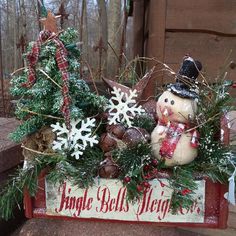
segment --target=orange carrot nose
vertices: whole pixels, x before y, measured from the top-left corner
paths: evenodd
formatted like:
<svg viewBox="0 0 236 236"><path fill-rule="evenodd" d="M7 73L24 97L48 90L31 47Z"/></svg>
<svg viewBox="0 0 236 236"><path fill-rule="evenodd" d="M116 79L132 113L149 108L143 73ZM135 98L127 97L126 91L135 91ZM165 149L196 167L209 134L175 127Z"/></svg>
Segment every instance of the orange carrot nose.
<svg viewBox="0 0 236 236"><path fill-rule="evenodd" d="M168 108L165 107L162 111L162 118L163 122L168 123L169 119L169 112Z"/></svg>
<svg viewBox="0 0 236 236"><path fill-rule="evenodd" d="M162 113L164 115L162 116L168 117L169 116L169 112L168 108L165 107Z"/></svg>

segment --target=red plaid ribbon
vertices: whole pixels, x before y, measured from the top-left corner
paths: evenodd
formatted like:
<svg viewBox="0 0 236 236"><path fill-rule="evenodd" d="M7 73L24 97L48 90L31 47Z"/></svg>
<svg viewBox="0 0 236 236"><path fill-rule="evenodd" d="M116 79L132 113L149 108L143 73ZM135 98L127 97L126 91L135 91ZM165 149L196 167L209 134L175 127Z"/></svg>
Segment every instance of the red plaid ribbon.
<svg viewBox="0 0 236 236"><path fill-rule="evenodd" d="M51 37L53 41L56 45L57 47L56 56L56 60L57 64L62 76L63 84L62 92L63 96L63 104L61 108L62 113L63 113L66 125L69 130L70 128L70 112L69 107L70 103L69 88L68 79L69 81L68 67L69 67L67 59L67 51L63 44L56 35L49 31L44 31L40 32L38 40L35 42L30 53L27 55L28 65L28 80L27 82L22 84L23 87L27 87L28 88L32 87L35 82L36 82L35 67L39 56L40 50L42 43L49 39Z"/></svg>

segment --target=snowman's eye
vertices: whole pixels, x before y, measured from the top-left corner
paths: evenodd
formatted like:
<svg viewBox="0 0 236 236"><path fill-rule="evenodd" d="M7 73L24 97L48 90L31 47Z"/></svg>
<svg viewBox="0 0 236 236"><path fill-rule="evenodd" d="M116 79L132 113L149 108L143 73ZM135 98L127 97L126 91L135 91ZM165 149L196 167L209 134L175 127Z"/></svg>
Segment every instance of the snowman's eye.
<svg viewBox="0 0 236 236"><path fill-rule="evenodd" d="M165 98L164 101L165 102L167 103L168 102L168 98Z"/></svg>
<svg viewBox="0 0 236 236"><path fill-rule="evenodd" d="M171 105L174 105L175 101L174 103L174 100L171 100Z"/></svg>

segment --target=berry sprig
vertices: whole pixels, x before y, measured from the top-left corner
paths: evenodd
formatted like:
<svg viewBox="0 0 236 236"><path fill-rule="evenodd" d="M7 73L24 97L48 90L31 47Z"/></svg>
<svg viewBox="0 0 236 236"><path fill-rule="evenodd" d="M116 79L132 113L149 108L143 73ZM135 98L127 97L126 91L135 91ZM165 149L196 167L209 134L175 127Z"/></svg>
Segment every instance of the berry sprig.
<svg viewBox="0 0 236 236"><path fill-rule="evenodd" d="M139 175L136 174L138 173L131 173L130 175L126 175L123 179L123 183L126 187L128 191L137 197L138 197L149 190L151 186L149 182L152 179L156 178L158 174L159 170L158 168L159 162L158 160L149 158L149 159L144 160L144 164L143 165L140 169Z"/></svg>

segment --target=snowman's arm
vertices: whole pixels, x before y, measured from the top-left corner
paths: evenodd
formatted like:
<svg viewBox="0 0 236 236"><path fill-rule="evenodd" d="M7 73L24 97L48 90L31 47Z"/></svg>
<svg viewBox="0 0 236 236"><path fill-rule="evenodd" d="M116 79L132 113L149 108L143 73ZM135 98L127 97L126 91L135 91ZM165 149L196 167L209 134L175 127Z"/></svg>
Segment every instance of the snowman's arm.
<svg viewBox="0 0 236 236"><path fill-rule="evenodd" d="M199 144L199 138L200 136L198 131L196 130L192 130L191 133L191 139L190 143L191 147L196 148L198 148Z"/></svg>

